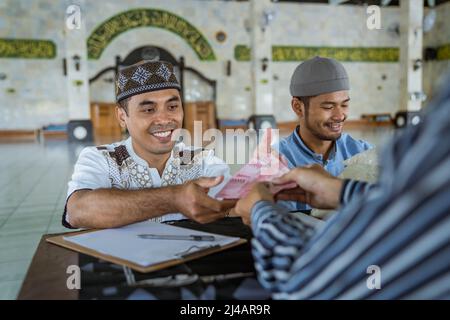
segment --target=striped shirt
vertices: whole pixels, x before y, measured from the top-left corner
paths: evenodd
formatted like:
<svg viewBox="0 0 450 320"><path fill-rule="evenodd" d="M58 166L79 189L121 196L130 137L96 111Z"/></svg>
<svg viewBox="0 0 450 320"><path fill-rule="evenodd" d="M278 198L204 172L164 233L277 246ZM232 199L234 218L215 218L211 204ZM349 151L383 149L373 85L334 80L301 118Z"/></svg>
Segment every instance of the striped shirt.
<svg viewBox="0 0 450 320"><path fill-rule="evenodd" d="M317 230L291 213L270 202L260 201L252 209L252 225L255 237L252 241L253 253L260 283L271 291L274 299L450 299L450 90L450 86L446 92L436 99L426 110L419 125L405 129L388 144L382 155L380 178L375 185L346 179L341 195L341 206L340 211ZM379 276L379 288L369 285L376 275Z"/></svg>

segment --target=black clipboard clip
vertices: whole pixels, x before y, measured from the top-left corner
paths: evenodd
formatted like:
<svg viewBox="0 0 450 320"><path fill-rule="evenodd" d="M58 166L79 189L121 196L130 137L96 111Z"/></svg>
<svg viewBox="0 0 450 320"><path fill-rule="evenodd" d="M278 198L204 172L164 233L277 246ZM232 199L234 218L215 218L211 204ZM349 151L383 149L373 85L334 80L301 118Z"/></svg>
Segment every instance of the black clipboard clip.
<svg viewBox="0 0 450 320"><path fill-rule="evenodd" d="M180 252L176 254L175 255L180 258L185 258L194 256L194 255L202 253L203 254L211 250L216 250L214 249L220 248L220 245L216 245L202 246L194 245L185 250ZM189 252L192 250L197 248L198 250L193 252Z"/></svg>

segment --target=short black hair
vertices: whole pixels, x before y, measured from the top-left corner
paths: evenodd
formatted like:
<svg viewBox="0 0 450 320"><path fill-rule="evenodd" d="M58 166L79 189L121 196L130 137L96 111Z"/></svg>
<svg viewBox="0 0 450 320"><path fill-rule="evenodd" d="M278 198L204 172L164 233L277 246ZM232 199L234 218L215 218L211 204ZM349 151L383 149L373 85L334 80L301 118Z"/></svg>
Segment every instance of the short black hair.
<svg viewBox="0 0 450 320"><path fill-rule="evenodd" d="M124 110L127 116L128 116L128 104L131 99L131 97L127 97L129 98L126 98L118 102L118 106Z"/></svg>
<svg viewBox="0 0 450 320"><path fill-rule="evenodd" d="M309 106L310 99L315 97L317 96L304 96L300 97L298 96L293 97L296 98L302 102L305 106L305 108L308 108Z"/></svg>
<svg viewBox="0 0 450 320"><path fill-rule="evenodd" d="M294 97L301 101L303 103L305 107L305 116L307 120L309 116L309 106L311 98L313 98L317 96L317 95L313 96L303 96L299 97L299 96Z"/></svg>

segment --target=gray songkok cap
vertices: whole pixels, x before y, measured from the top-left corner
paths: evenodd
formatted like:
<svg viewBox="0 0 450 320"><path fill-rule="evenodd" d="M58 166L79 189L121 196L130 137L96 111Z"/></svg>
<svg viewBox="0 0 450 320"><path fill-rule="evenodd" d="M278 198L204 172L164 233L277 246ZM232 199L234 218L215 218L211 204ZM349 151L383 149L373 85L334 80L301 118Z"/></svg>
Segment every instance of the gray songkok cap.
<svg viewBox="0 0 450 320"><path fill-rule="evenodd" d="M292 76L290 86L290 91L291 95L297 97L312 96L344 90L348 90L350 89L348 76L342 64L334 59L324 58L318 56L305 61L296 68Z"/></svg>

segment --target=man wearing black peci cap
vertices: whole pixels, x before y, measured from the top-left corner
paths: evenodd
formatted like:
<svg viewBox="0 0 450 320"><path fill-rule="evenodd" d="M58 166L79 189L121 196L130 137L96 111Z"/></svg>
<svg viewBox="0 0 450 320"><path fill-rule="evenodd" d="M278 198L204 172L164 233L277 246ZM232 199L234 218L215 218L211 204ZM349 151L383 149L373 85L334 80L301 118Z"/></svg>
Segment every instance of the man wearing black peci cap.
<svg viewBox="0 0 450 320"><path fill-rule="evenodd" d="M182 127L183 113L179 83L175 75L171 64L160 61L145 61L120 70L116 82L117 115L121 126L128 129L130 137L124 141L97 147L87 147L81 152L68 187L66 205L63 216L63 225L70 228L112 228L150 219L157 222L189 218L202 223L209 222L226 216L232 203L215 200L211 197L221 188L224 178L229 177L229 166L215 156L212 150L206 151L198 150L176 143L172 136L175 130ZM189 165L185 165L185 154L189 154Z"/></svg>

